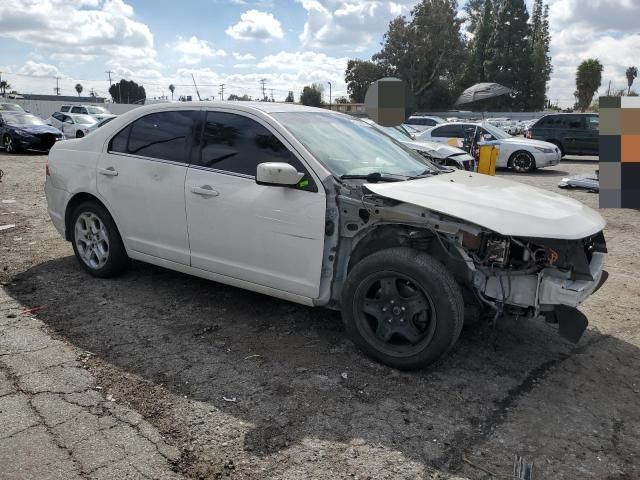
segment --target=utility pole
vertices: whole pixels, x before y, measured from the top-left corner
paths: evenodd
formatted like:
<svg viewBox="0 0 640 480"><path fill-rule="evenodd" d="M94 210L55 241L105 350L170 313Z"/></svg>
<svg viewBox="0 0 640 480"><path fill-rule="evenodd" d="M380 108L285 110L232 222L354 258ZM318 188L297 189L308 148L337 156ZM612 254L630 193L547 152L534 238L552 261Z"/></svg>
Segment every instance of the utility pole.
<svg viewBox="0 0 640 480"><path fill-rule="evenodd" d="M331 82L328 82L329 88L330 88L329 99L329 108L331 111L332 95L332 86Z"/></svg>
<svg viewBox="0 0 640 480"><path fill-rule="evenodd" d="M56 81L56 87L54 88L54 92L55 90L57 96L61 95L60 94L59 81L60 77L55 77Z"/></svg>
<svg viewBox="0 0 640 480"><path fill-rule="evenodd" d="M224 90L225 84L223 83L224 84L220 84L220 90L219 92L220 96L220 100L223 101L224 101Z"/></svg>
<svg viewBox="0 0 640 480"><path fill-rule="evenodd" d="M114 73L111 70L104 72L108 74L109 84L111 88L112 82L111 77L111 73Z"/></svg>
<svg viewBox="0 0 640 480"><path fill-rule="evenodd" d="M266 95L265 89L265 85L268 79L264 78L260 80L262 91L262 96L261 100L265 100L264 99Z"/></svg>
<svg viewBox="0 0 640 480"><path fill-rule="evenodd" d="M272 89L270 89L270 93L272 102L274 101L274 90Z"/></svg>
<svg viewBox="0 0 640 480"><path fill-rule="evenodd" d="M196 83L195 79L193 75L194 74L191 74L194 85L198 98L198 100L202 100L201 99Z"/></svg>

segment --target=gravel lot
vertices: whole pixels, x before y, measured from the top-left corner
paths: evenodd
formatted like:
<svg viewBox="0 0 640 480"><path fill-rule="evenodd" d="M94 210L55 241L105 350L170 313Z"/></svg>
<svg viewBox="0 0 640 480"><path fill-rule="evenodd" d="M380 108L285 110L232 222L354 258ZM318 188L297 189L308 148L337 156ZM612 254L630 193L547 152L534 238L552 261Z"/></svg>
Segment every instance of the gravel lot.
<svg viewBox="0 0 640 480"><path fill-rule="evenodd" d="M553 325L531 321L502 321L496 330L483 324L466 327L457 346L439 364L419 373L402 373L368 361L346 340L338 314L320 309L312 309L139 263L124 277L99 281L82 272L72 254L71 245L62 240L49 222L43 190L45 155L0 155L0 168L6 173L0 185L0 224L16 224L15 228L0 232L0 278L8 295L23 308L45 307L34 314L48 334L79 356L101 395L119 407L138 413L179 455L160 459L172 473L184 478L291 479L398 479L466 477L472 479L511 478L515 454L535 464L535 479L599 479L620 480L640 478L640 282L640 212L630 210L606 210L609 282L582 306L590 321L589 329L577 347L559 338ZM554 191L562 175L595 170L596 162L571 161L527 175L498 174ZM597 208L597 195L572 191L564 193ZM0 351L0 377L12 375L8 353ZM159 478L161 474L137 471L107 478ZM95 478L90 471L79 469L80 478ZM0 320L0 340L8 333ZM45 461L34 455L32 462Z"/></svg>

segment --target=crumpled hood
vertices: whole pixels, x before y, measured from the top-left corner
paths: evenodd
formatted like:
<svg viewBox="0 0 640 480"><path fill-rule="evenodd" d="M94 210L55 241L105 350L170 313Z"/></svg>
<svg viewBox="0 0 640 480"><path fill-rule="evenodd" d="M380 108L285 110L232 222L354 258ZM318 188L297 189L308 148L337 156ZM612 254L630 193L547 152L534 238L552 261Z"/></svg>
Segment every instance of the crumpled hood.
<svg viewBox="0 0 640 480"><path fill-rule="evenodd" d="M504 235L519 237L530 237L564 239L580 239L601 231L606 223L599 213L577 201L562 195L516 182L490 176L461 171L454 172L410 181L369 184L364 185L369 191L384 197L415 205L478 225Z"/></svg>
<svg viewBox="0 0 640 480"><path fill-rule="evenodd" d="M10 125L14 128L32 134L49 133L58 134L63 133L58 129L52 126L48 125Z"/></svg>
<svg viewBox="0 0 640 480"><path fill-rule="evenodd" d="M471 156L463 150L459 148L436 142L426 141L409 141L403 142L405 145L413 149L427 152L437 158L445 159L453 155L467 155L471 160Z"/></svg>

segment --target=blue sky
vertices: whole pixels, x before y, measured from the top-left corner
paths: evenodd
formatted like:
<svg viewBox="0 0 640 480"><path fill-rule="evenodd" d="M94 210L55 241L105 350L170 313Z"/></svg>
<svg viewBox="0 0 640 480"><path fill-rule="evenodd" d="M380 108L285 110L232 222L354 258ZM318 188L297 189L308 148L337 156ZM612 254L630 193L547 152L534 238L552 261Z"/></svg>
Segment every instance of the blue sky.
<svg viewBox="0 0 640 480"><path fill-rule="evenodd" d="M24 93L52 93L58 76L62 94L75 94L74 85L80 81L86 91L92 89L104 96L108 90L107 70L111 70L113 79L128 78L143 84L149 97L169 95L167 85L176 84L176 95L195 95L190 75L195 77L203 97L217 97L220 83L225 83L225 92L260 96L260 78L267 78L267 93L282 100L290 89L298 94L303 86L312 82L323 83L328 98L328 82L332 83L334 97L345 94L344 69L349 58L368 58L377 51L389 21L397 15L408 13L417 0L168 0L1 0L0 5L0 70L13 87ZM591 56L598 57L605 64L604 84L611 80L619 89L625 85L624 68L639 63L640 39L634 19L640 18L640 2L636 0L547 0L551 8L552 48L554 71L548 95L562 104L572 103L575 69L580 61Z"/></svg>

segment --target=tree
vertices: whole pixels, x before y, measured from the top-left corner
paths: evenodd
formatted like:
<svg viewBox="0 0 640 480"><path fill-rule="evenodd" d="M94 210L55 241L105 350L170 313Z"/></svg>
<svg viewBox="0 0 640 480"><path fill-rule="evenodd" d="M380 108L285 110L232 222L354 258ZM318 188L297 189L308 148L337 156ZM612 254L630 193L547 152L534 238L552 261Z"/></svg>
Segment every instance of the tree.
<svg viewBox="0 0 640 480"><path fill-rule="evenodd" d="M486 74L485 68L485 64L487 60L487 46L491 33L495 27L493 19L493 0L484 0L481 15L477 16L476 7L477 0L470 0L464 10L471 9L472 15L476 16L472 23L475 34L470 46L471 48L468 71L464 83L470 85L476 83L489 81Z"/></svg>
<svg viewBox="0 0 640 480"><path fill-rule="evenodd" d="M385 69L380 64L365 60L356 60L348 60L347 68L345 72L345 82L347 85L347 90L352 102L357 103L364 103L366 93L371 83L385 76Z"/></svg>
<svg viewBox="0 0 640 480"><path fill-rule="evenodd" d="M598 59L587 59L578 66L576 76L576 90L575 94L576 100L576 107L583 112L589 107L595 93L601 85L603 67Z"/></svg>
<svg viewBox="0 0 640 480"><path fill-rule="evenodd" d="M293 91L289 91L287 97L286 96L285 102L290 103L294 103L294 93Z"/></svg>
<svg viewBox="0 0 640 480"><path fill-rule="evenodd" d="M133 81L128 81L122 78L119 83L114 83L109 89L109 93L115 103L143 103L146 98L146 93L144 87Z"/></svg>
<svg viewBox="0 0 640 480"><path fill-rule="evenodd" d="M336 98L335 101L336 104L345 104L349 103L349 101L347 97L343 96Z"/></svg>
<svg viewBox="0 0 640 480"><path fill-rule="evenodd" d="M475 36L482 22L483 12L487 7L486 2L491 3L490 8L493 7L493 0L467 0L463 8L465 15L466 30Z"/></svg>
<svg viewBox="0 0 640 480"><path fill-rule="evenodd" d="M637 68L632 66L627 69L626 72L628 87L627 95L630 95L632 85L638 74L638 70Z"/></svg>
<svg viewBox="0 0 640 480"><path fill-rule="evenodd" d="M171 83L168 87L168 89L170 90L171 96L172 101L174 97L175 86L172 84Z"/></svg>
<svg viewBox="0 0 640 480"><path fill-rule="evenodd" d="M546 98L546 88L552 72L551 58L549 54L550 42L549 23L548 18L549 12L548 5L543 5L543 0L535 0L534 5L531 26L531 60L532 74L530 86L530 96L528 104L528 109L533 110L539 110L544 107Z"/></svg>
<svg viewBox="0 0 640 480"><path fill-rule="evenodd" d="M11 89L12 87L6 80L2 80L1 82L0 80L0 90L2 91L2 95L5 96L6 96L6 91L7 89Z"/></svg>
<svg viewBox="0 0 640 480"><path fill-rule="evenodd" d="M304 87L300 97L300 103L307 106L311 106L318 107L322 106L322 101L323 85L314 82L311 86L306 86Z"/></svg>
<svg viewBox="0 0 640 480"><path fill-rule="evenodd" d="M397 76L406 82L409 89L416 98L418 108L425 109L449 107L459 92L463 70L460 66L466 64L466 51L460 28L463 20L457 17L457 0L422 0L411 12L411 18L399 17L391 21L383 39L382 50L373 56L373 60L381 65L387 74Z"/></svg>
<svg viewBox="0 0 640 480"><path fill-rule="evenodd" d="M246 94L239 96L235 94L230 94L228 98L229 101L249 101L252 99Z"/></svg>
<svg viewBox="0 0 640 480"><path fill-rule="evenodd" d="M78 95L79 96L80 96L83 90L83 86L79 83L78 82L75 86L75 89Z"/></svg>
<svg viewBox="0 0 640 480"><path fill-rule="evenodd" d="M496 25L488 40L486 51L485 72L488 80L504 85L512 90L511 98L503 97L496 99L496 104L502 104L516 110L527 110L531 109L532 86L531 81L533 76L532 67L531 26L528 22L529 16L524 0L504 0L498 4L497 10L494 14Z"/></svg>

